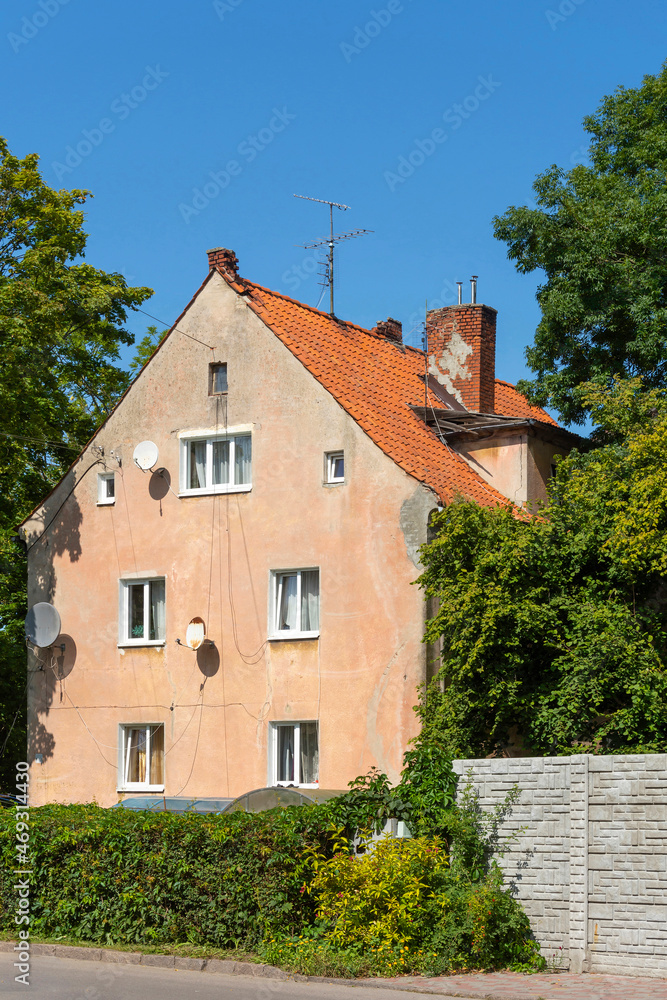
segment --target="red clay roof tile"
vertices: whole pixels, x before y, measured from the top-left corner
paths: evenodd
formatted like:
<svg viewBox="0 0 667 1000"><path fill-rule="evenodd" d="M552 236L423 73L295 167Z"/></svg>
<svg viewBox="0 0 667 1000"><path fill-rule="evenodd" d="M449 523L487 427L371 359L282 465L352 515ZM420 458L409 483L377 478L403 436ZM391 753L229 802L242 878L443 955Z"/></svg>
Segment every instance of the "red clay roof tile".
<svg viewBox="0 0 667 1000"><path fill-rule="evenodd" d="M424 357L422 351L401 345L348 322L334 319L328 314L244 279L245 299L249 306L346 410L378 446L402 469L434 490L444 503L460 495L486 506L508 503L506 498L483 481L460 456L439 440L431 429L409 407L424 404ZM522 399L525 407L535 411L508 383L500 383L500 404L518 408ZM440 407L440 401L428 391L428 405ZM542 410L537 418L554 423ZM510 410L507 415L525 416Z"/></svg>

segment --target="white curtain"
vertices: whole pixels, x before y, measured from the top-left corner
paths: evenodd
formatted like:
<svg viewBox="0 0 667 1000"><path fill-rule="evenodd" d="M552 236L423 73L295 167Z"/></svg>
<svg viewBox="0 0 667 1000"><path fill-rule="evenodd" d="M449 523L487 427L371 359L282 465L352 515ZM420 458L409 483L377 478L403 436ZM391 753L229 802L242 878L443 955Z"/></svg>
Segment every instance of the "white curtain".
<svg viewBox="0 0 667 1000"><path fill-rule="evenodd" d="M300 723L300 730L301 783L312 784L318 781L318 742L317 723Z"/></svg>
<svg viewBox="0 0 667 1000"><path fill-rule="evenodd" d="M251 436L235 437L235 483L239 485L251 483Z"/></svg>
<svg viewBox="0 0 667 1000"><path fill-rule="evenodd" d="M146 728L132 728L127 731L127 744L125 777L126 783L134 782L135 783L145 781L146 775Z"/></svg>
<svg viewBox="0 0 667 1000"><path fill-rule="evenodd" d="M319 629L319 570L301 572L301 627L302 631L315 631Z"/></svg>
<svg viewBox="0 0 667 1000"><path fill-rule="evenodd" d="M150 639L159 640L165 638L166 630L165 584L164 580L156 580L149 583L150 591Z"/></svg>
<svg viewBox="0 0 667 1000"><path fill-rule="evenodd" d="M282 575L279 579L279 619L278 626L279 630L292 630L297 629L297 577L295 573L294 575Z"/></svg>
<svg viewBox="0 0 667 1000"><path fill-rule="evenodd" d="M206 441L194 441L190 443L190 478L189 489L206 488Z"/></svg>
<svg viewBox="0 0 667 1000"><path fill-rule="evenodd" d="M283 782L294 782L294 726L282 725L278 727L278 757L277 780Z"/></svg>
<svg viewBox="0 0 667 1000"><path fill-rule="evenodd" d="M221 485L229 483L229 441L214 441L212 445L213 451L213 485Z"/></svg>

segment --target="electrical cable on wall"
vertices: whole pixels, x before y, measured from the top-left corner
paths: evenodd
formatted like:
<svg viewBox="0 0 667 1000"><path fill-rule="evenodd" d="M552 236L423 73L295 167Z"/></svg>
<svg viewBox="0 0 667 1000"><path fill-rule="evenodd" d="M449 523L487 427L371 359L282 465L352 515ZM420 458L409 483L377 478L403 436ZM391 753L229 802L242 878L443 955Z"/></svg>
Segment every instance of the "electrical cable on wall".
<svg viewBox="0 0 667 1000"><path fill-rule="evenodd" d="M45 537L46 533L55 520L67 501L72 495L87 473L93 468L98 465L103 465L106 469L106 465L103 459L96 459L78 478L70 491L69 491L49 522L44 526L40 535L29 545L26 544L26 553L30 551L34 546Z"/></svg>

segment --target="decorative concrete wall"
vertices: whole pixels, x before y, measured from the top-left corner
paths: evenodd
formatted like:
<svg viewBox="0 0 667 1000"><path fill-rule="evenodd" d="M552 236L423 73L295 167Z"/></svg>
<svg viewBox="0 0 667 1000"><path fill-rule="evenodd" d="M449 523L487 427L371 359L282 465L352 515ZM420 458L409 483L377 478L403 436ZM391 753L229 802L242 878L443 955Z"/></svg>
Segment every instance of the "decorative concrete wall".
<svg viewBox="0 0 667 1000"><path fill-rule="evenodd" d="M469 769L482 806L488 808L501 801L515 784L521 789L520 800L502 829L517 836L507 849L502 863L508 882L516 887L544 956L570 970L662 976L667 975L667 755L594 756L582 755L569 757L495 759L456 761L454 767L463 776Z"/></svg>

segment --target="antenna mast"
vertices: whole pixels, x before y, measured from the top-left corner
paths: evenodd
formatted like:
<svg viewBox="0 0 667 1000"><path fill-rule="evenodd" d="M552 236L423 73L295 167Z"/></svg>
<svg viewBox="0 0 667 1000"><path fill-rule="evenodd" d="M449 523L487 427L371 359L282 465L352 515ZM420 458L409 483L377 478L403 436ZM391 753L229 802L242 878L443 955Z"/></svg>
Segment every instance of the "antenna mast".
<svg viewBox="0 0 667 1000"><path fill-rule="evenodd" d="M300 245L305 249L316 249L324 246L328 246L328 256L326 276L329 285L330 295L330 315L334 318L334 244L341 241L374 232L366 229L358 229L346 233L334 234L333 225L333 206L342 211L348 210L350 206L326 200L295 194L294 197L329 205L330 215L330 232L329 237L306 245Z"/></svg>

